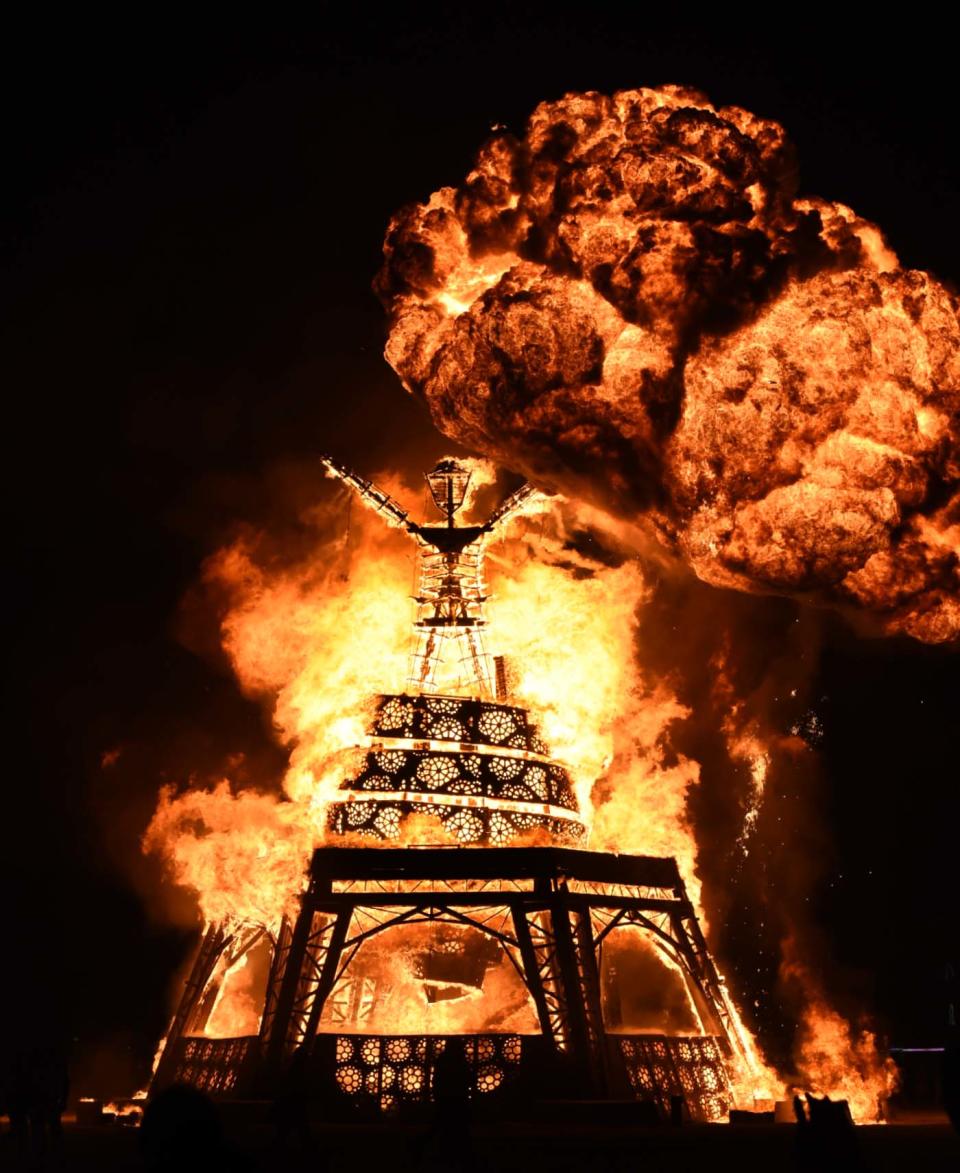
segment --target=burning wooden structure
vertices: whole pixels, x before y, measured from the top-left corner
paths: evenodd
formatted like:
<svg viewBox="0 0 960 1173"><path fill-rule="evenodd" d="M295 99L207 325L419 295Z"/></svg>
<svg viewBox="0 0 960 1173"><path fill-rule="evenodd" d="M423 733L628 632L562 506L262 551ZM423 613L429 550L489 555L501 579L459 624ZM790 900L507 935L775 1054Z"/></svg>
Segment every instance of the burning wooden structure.
<svg viewBox="0 0 960 1173"><path fill-rule="evenodd" d="M736 1025L674 861L620 856L561 848L331 848L316 850L298 919L282 926L275 942L259 1036L213 1040L202 1035L210 1000L205 997L219 961L257 943L249 928L209 929L193 969L157 1075L160 1084L179 1079L218 1094L249 1095L268 1091L299 1049L310 1056L318 1088L356 1100L372 1100L384 1107L429 1098L434 1060L449 1038L363 1033L363 979L352 970L375 938L415 924L454 928L460 938L471 930L492 940L519 976L535 1008L538 1034L491 1033L463 1035L477 1093L492 1092L523 1082L525 1062L542 1094L550 1057L562 1057L563 1087L554 1082L554 1094L650 1098L667 1108L671 1096L684 1096L693 1116L713 1120L725 1114L731 1100L727 1065L737 1044ZM645 933L681 976L703 1028L702 1033L676 1035L623 1032L610 1022L610 999L604 997L604 948L617 933L632 929ZM447 969L463 978L462 966Z"/></svg>
<svg viewBox="0 0 960 1173"><path fill-rule="evenodd" d="M482 541L495 525L532 496L524 487L480 526L456 526L469 476L455 461L443 461L427 478L444 526L418 526L385 494L332 461L328 467L396 525L409 529L423 548L409 692L379 697L359 766L329 810L330 845L315 849L297 914L277 925L213 925L206 932L164 1046L153 1087L181 1080L223 1097L272 1096L293 1063L320 1098L393 1108L430 1099L439 1055L452 1046L463 1049L476 1096L635 1098L654 1100L663 1109L681 1095L695 1119L721 1119L732 1102L730 1073L747 1055L736 1018L709 953L675 860L584 851L585 829L567 770L552 758L530 714L507 697L505 674L483 646ZM212 1027L217 1003L241 970L257 1010L258 1032L224 1039ZM433 844L415 847L403 829L426 814L437 831Z"/></svg>

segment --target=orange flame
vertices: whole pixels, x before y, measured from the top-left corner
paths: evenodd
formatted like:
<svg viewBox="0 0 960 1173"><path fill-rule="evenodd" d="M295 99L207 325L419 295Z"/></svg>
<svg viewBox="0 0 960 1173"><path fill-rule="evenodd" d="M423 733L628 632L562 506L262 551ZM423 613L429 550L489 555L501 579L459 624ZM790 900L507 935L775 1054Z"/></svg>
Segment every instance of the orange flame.
<svg viewBox="0 0 960 1173"><path fill-rule="evenodd" d="M802 1015L795 1057L798 1080L806 1092L847 1100L855 1123L881 1122L885 1101L897 1089L898 1072L894 1061L881 1053L874 1033L866 1027L855 1027L829 1006L812 971L796 958L796 944L791 940L784 943L783 976L801 990L806 1000Z"/></svg>
<svg viewBox="0 0 960 1173"><path fill-rule="evenodd" d="M349 544L330 530L331 517L317 514L316 543L305 558L286 565L270 562L249 537L216 554L207 565L207 579L227 594L222 639L243 689L269 703L278 737L291 750L282 801L247 790L234 795L225 780L213 790L164 791L143 845L164 855L179 882L197 891L204 920L275 922L296 895L309 850L326 836L326 811L364 744L371 694L404 686L411 607L404 604L413 576L411 553L404 539L365 511L353 518ZM592 817L594 792L599 798L595 845L642 853L678 855L696 897L693 833L682 816L686 788L697 778L694 765L664 770L656 742L685 711L661 682L655 688L641 678L634 652L636 610L647 589L635 560L611 567L577 552L569 528L579 523L573 506L565 504L541 518L519 518L487 559L492 596L490 647L508 652L513 696L533 710L555 755L570 768L588 824ZM416 504L406 486L391 483L391 490L413 510ZM476 461L475 475L481 483L493 473ZM639 746L646 753L641 767L629 761ZM422 820L405 834L424 835Z"/></svg>
<svg viewBox="0 0 960 1173"><path fill-rule="evenodd" d="M847 1100L854 1120L858 1123L882 1121L883 1104L897 1088L898 1074L894 1061L880 1053L874 1033L867 1029L857 1030L824 1002L815 1002L808 1006L804 1013L797 1059L798 1072L806 1089L814 1094Z"/></svg>

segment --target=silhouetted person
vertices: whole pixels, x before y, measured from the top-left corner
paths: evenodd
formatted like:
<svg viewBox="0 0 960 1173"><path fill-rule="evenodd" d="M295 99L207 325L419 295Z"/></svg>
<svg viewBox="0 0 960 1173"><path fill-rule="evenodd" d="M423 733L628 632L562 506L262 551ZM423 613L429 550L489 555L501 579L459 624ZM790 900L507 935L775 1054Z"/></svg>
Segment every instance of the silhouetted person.
<svg viewBox="0 0 960 1173"><path fill-rule="evenodd" d="M950 963L945 967L945 975L947 995L947 1011L946 1016L947 1026L941 1072L943 1106L955 1130L960 1132L960 970L957 965Z"/></svg>
<svg viewBox="0 0 960 1173"><path fill-rule="evenodd" d="M201 1169L213 1173L231 1165L224 1147L221 1125L217 1111L211 1100L200 1092L188 1086L175 1085L159 1093L146 1107L139 1131L140 1147L146 1169L153 1173L185 1173Z"/></svg>
<svg viewBox="0 0 960 1173"><path fill-rule="evenodd" d="M434 1065L433 1086L436 1109L437 1131L445 1130L458 1133L468 1131L470 1123L470 1094L472 1086L472 1074L460 1040L448 1039L445 1048Z"/></svg>
<svg viewBox="0 0 960 1173"><path fill-rule="evenodd" d="M273 1104L272 1113L278 1145L285 1149L293 1142L296 1149L304 1154L312 1149L312 1138L309 1125L308 1110L310 1097L309 1056L305 1048L301 1047L296 1051L281 1078Z"/></svg>
<svg viewBox="0 0 960 1173"><path fill-rule="evenodd" d="M35 1050L29 1069L29 1099L28 1110L32 1153L41 1162L48 1151L58 1151L62 1140L62 1115L66 1107L69 1083L66 1059L61 1049L54 1045Z"/></svg>
<svg viewBox="0 0 960 1173"><path fill-rule="evenodd" d="M14 1147L20 1159L25 1158L30 1146L30 1107L32 1099L32 1080L29 1063L24 1050L18 1050L13 1053L9 1068L7 1092L7 1108L9 1116Z"/></svg>
<svg viewBox="0 0 960 1173"><path fill-rule="evenodd" d="M59 1149L61 1137L61 1116L66 1106L67 1082L66 1060L61 1050L55 1046L19 1045L8 1059L6 1098L14 1148L22 1161L29 1157L39 1168L49 1151Z"/></svg>
<svg viewBox="0 0 960 1173"><path fill-rule="evenodd" d="M942 1062L942 1088L943 1106L955 1130L960 1132L960 1039L951 1038L947 1041L944 1051Z"/></svg>
<svg viewBox="0 0 960 1173"><path fill-rule="evenodd" d="M422 1143L415 1168L425 1170L470 1170L476 1167L470 1128L473 1075L465 1054L462 1040L448 1037L445 1047L433 1065L433 1078L434 1114L433 1123Z"/></svg>

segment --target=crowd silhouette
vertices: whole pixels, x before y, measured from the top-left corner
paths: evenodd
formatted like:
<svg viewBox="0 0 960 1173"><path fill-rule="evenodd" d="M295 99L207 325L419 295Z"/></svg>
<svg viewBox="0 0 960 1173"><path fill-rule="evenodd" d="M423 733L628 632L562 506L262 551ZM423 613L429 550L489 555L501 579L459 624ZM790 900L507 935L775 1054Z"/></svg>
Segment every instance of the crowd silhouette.
<svg viewBox="0 0 960 1173"><path fill-rule="evenodd" d="M223 1107L199 1090L185 1085L172 1085L151 1098L144 1112L137 1139L138 1165L148 1173L217 1173L228 1168L234 1173L260 1168L323 1170L327 1162L327 1143L320 1143L312 1126L329 1125L339 1118L331 1103L318 1095L307 1050L296 1052L278 1081L259 1152L245 1154L228 1144L223 1124ZM66 1108L69 1089L67 1054L61 1046L48 1044L18 1045L0 1054L0 1112L9 1118L9 1133L2 1147L13 1157L12 1165L28 1171L69 1167L63 1161L61 1118ZM407 1167L419 1170L473 1170L480 1167L473 1126L474 1104L473 1075L465 1047L459 1039L448 1039L434 1066L432 1077L433 1104L428 1125L409 1142ZM847 1102L799 1095L794 1098L796 1168L856 1172L864 1165ZM942 1102L955 1128L960 1132L960 1047L952 1033L944 1054ZM336 1097L344 1113L348 1108L345 1098ZM670 1115L679 1124L682 1112Z"/></svg>
<svg viewBox="0 0 960 1173"><path fill-rule="evenodd" d="M43 1165L50 1155L59 1153L62 1137L62 1116L66 1108L69 1089L68 1063L64 1049L56 1044L16 1044L7 1052L0 1077L0 1101L10 1121L11 1138L15 1157L23 1164Z"/></svg>

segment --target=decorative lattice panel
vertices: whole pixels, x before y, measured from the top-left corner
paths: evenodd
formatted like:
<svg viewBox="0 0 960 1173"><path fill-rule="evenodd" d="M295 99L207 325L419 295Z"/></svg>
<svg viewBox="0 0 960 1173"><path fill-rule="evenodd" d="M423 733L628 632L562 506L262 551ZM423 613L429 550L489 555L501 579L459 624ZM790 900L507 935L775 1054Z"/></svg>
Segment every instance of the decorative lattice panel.
<svg viewBox="0 0 960 1173"><path fill-rule="evenodd" d="M186 1084L212 1095L236 1093L241 1085L250 1062L254 1058L258 1040L256 1036L216 1039L185 1037L178 1041L171 1082Z"/></svg>
<svg viewBox="0 0 960 1173"><path fill-rule="evenodd" d="M443 1036L375 1036L343 1035L336 1037L334 1080L341 1091L355 1101L375 1102L383 1111L406 1104L423 1103L433 1099L434 1068L445 1047L452 1041L462 1047L471 1075L473 1095L485 1095L496 1091L511 1081L519 1071L522 1054L521 1036L509 1035L457 1036L451 1040Z"/></svg>
<svg viewBox="0 0 960 1173"><path fill-rule="evenodd" d="M470 743L504 747L544 755L548 752L536 726L524 708L471 698L437 696L425 693L410 695L384 695L379 698L371 732L378 737Z"/></svg>
<svg viewBox="0 0 960 1173"><path fill-rule="evenodd" d="M366 755L362 769L348 784L348 789L368 792L417 791L427 794L483 795L534 803L546 803L575 812L578 806L567 771L557 763L525 760L521 757L500 756L494 752L449 752L419 748L374 750Z"/></svg>
<svg viewBox="0 0 960 1173"><path fill-rule="evenodd" d="M553 843L575 846L583 840L585 829L581 823L542 815L490 809L466 809L437 804L424 807L418 802L399 802L384 806L374 803L335 803L330 808L330 827L334 832L359 834L374 840L387 841L400 838L403 817L424 808L439 820L445 833L464 846L506 846L516 842L519 837L538 830L544 832Z"/></svg>
<svg viewBox="0 0 960 1173"><path fill-rule="evenodd" d="M727 1116L732 1098L723 1058L717 1039L709 1037L620 1036L618 1041L633 1091L638 1098L654 1100L664 1113L669 1112L671 1097L683 1096L693 1120L716 1121Z"/></svg>
<svg viewBox="0 0 960 1173"><path fill-rule="evenodd" d="M576 796L567 769L548 758L548 750L526 711L519 707L470 698L418 694L380 696L371 729L373 743L359 772L343 785L351 800L330 806L331 829L385 841L400 836L403 818L414 810L427 810L438 818L447 834L461 844L505 846L534 831L545 831L555 842L577 844L584 836Z"/></svg>

